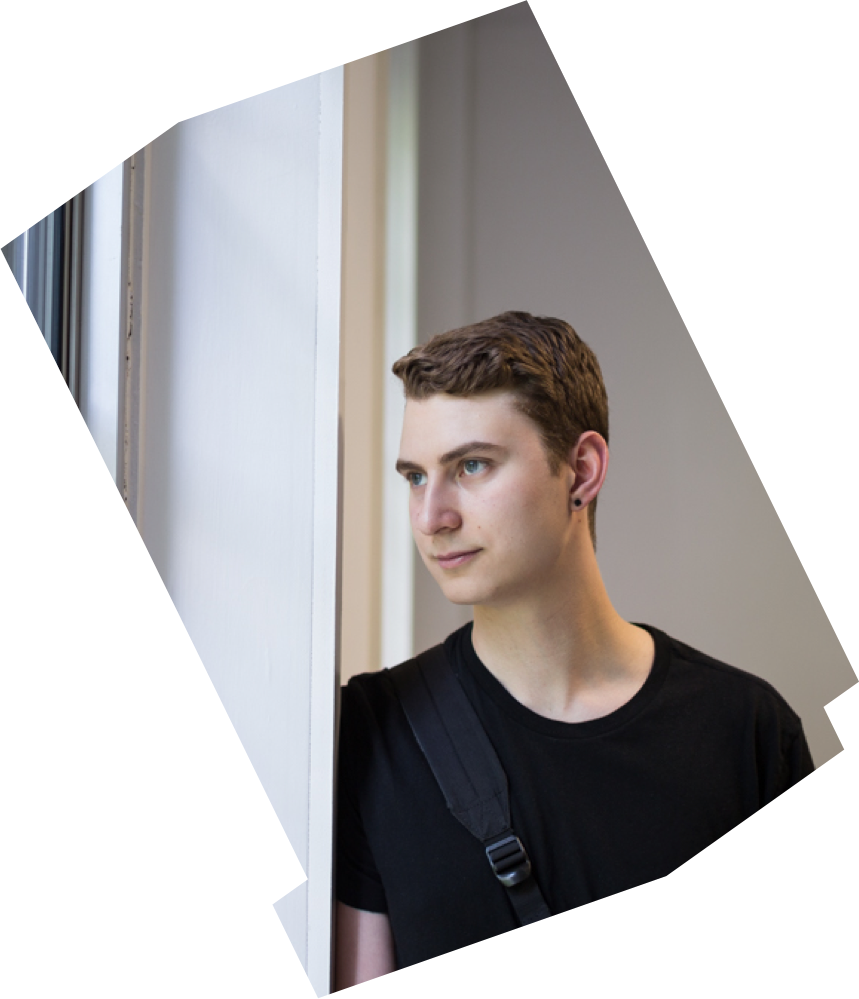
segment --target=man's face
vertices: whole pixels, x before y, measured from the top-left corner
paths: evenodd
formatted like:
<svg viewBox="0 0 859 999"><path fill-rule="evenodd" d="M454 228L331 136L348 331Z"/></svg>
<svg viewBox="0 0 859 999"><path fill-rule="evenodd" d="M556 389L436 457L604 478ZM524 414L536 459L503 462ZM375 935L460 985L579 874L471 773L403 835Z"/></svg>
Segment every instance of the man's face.
<svg viewBox="0 0 859 999"><path fill-rule="evenodd" d="M571 536L570 493L575 477L570 465L563 465L558 475L552 475L536 424L516 409L512 393L499 391L466 399L439 393L424 400L407 400L397 468L409 482L411 526L416 543L425 564L447 598L456 604L508 605L534 595L563 576Z"/></svg>

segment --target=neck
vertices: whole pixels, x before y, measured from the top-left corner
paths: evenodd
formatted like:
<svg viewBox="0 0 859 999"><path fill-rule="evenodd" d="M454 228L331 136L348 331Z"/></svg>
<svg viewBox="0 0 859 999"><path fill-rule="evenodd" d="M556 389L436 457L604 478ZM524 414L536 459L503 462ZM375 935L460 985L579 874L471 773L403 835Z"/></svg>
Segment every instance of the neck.
<svg viewBox="0 0 859 999"><path fill-rule="evenodd" d="M474 609L473 643L478 657L516 699L540 715L568 722L583 721L606 715L630 699L644 683L653 662L653 643L649 633L624 621L612 606L601 577L589 539L568 566L559 568L558 578L547 580L524 596L497 604L476 605Z"/></svg>

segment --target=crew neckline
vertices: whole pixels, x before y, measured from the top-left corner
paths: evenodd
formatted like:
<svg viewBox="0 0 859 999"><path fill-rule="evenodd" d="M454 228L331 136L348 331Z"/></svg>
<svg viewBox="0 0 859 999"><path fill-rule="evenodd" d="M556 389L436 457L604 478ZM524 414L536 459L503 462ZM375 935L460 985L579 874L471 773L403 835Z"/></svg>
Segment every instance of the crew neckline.
<svg viewBox="0 0 859 999"><path fill-rule="evenodd" d="M488 669L474 650L472 639L473 622L469 622L448 637L444 644L445 651L451 664L461 679L472 680L489 699L506 714L520 724L534 731L557 738L567 739L586 738L602 735L626 724L641 713L660 690L668 671L670 660L669 637L664 633L648 624L634 623L647 631L654 640L654 659L644 683L630 699L610 713L601 717L579 722L569 722L545 717L522 704ZM459 662L465 669L456 670Z"/></svg>

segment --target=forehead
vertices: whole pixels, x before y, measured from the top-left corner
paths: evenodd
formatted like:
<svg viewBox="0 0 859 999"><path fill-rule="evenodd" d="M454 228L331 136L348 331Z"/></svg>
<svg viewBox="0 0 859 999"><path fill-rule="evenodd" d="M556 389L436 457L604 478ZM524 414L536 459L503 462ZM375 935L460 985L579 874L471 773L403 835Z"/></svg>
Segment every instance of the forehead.
<svg viewBox="0 0 859 999"><path fill-rule="evenodd" d="M421 400L407 399L405 407L399 457L415 460L431 459L468 441L478 440L510 447L539 444L539 435L535 424L517 408L515 395L508 391L497 391L476 396L461 397L440 393Z"/></svg>

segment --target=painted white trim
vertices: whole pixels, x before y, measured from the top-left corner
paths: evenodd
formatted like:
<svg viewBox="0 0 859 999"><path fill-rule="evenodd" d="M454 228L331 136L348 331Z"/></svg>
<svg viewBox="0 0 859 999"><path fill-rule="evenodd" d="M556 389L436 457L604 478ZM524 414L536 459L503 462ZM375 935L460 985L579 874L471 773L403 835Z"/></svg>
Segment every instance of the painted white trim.
<svg viewBox="0 0 859 999"><path fill-rule="evenodd" d="M414 548L411 536L405 487L394 467L398 451L404 402L401 383L390 371L392 364L416 344L417 264L418 42L412 42L389 51L389 83L386 219L384 434L383 439L383 512L381 666L390 667L411 657L413 649Z"/></svg>
<svg viewBox="0 0 859 999"><path fill-rule="evenodd" d="M145 429L146 307L148 290L147 269L150 184L148 165L150 145L134 154L123 166L123 175L122 331L120 355L118 447L117 460L117 484L131 516L139 531L143 534L143 473L145 450Z"/></svg>

